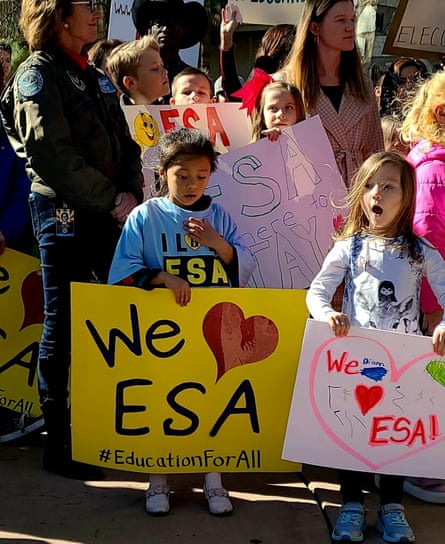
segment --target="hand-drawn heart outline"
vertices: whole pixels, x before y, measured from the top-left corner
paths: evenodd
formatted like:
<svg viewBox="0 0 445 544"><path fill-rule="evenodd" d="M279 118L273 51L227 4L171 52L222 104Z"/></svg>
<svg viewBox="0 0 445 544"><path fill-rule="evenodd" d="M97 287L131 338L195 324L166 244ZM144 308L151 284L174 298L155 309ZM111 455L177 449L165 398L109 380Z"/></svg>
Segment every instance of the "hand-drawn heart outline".
<svg viewBox="0 0 445 544"><path fill-rule="evenodd" d="M445 440L445 435L426 446L414 448L407 452L379 463L374 463L362 455L341 439L327 424L324 420L317 406L314 389L315 375L317 366L322 360L321 355L326 351L328 346L342 339L334 337L323 342L315 352L311 362L310 375L310 383L309 392L311 405L316 418L323 429L333 442L337 444L348 453L370 468L375 471L384 466L398 462L417 454L420 450L424 450L435 446ZM397 368L395 361L388 349L380 342L376 340L371 340L365 337L351 335L347 338L363 340L374 343L383 350L388 359L390 368L390 382L396 382L415 364L428 358L435 358L438 356L433 352L427 352L409 361L399 368Z"/></svg>
<svg viewBox="0 0 445 544"><path fill-rule="evenodd" d="M382 386L377 385L369 387L362 384L358 384L355 388L354 393L362 415L365 415L381 401L383 397L384 393Z"/></svg>
<svg viewBox="0 0 445 544"><path fill-rule="evenodd" d="M265 316L255 315L245 319L243 311L238 305L228 302L221 302L209 309L204 318L202 327L204 337L217 362L217 381L228 371L237 366L259 362L270 356L276 349L279 337L279 332L274 322Z"/></svg>

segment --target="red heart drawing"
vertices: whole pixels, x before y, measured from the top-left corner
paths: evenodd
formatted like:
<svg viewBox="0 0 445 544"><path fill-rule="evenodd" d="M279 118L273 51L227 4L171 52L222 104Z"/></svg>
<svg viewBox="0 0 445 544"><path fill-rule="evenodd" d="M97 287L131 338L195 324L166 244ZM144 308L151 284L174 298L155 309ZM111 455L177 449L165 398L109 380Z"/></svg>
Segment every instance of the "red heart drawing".
<svg viewBox="0 0 445 544"><path fill-rule="evenodd" d="M354 395L359 405L362 415L366 415L372 408L378 404L383 397L383 388L377 385L369 387L365 385L360 384L355 387Z"/></svg>
<svg viewBox="0 0 445 544"><path fill-rule="evenodd" d="M217 381L229 370L237 366L258 362L265 359L274 352L278 343L279 332L274 322L266 317L257 315L245 319L242 309L234 303L223 302L215 305L207 313L203 322L203 334L217 361Z"/></svg>
<svg viewBox="0 0 445 544"><path fill-rule="evenodd" d="M44 315L43 308L44 304L42 278L41 272L40 270L29 273L23 281L21 291L24 308L25 312L23 322L19 330L23 329L30 325L43 323Z"/></svg>
<svg viewBox="0 0 445 544"><path fill-rule="evenodd" d="M392 338L391 333L378 330L379 338L374 338L375 331L360 329L358 335L350 334L346 338L330 337L314 351L311 343L306 353L303 348L301 362L313 357L306 378L309 382L307 386L304 379L297 380L296 393L300 403L304 403L306 389L316 419L327 436L362 465L375 470L392 465L397 466L406 463L404 470L409 470L410 457L418 455L421 460L424 452L439 445L445 446L445 433L436 431L445 427L445 416L442 408L445 404L445 385L435 381L426 369L437 357L432 351L428 351L430 339L402 334L397 341L397 360L387 346L396 340L381 339L387 335ZM293 437L298 437L297 444L305 443L314 462L313 450L314 446L303 429L306 423L294 430ZM292 460L309 461L306 452L295 447L296 454ZM387 372L376 377L362 371L371 368L384 368ZM325 324L316 322L310 331L315 339ZM382 380L380 384L364 385L364 379ZM322 465L327 463L324 452L315 461Z"/></svg>

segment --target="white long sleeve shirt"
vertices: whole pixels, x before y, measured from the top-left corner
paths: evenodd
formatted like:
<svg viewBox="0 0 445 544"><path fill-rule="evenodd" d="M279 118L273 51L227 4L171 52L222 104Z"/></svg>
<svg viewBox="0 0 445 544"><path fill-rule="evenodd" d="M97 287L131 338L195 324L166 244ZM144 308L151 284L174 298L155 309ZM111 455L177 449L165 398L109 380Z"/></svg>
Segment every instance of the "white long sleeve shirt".
<svg viewBox="0 0 445 544"><path fill-rule="evenodd" d="M307 294L307 306L314 319L326 321L329 316L335 312L331 305L331 299L338 285L345 279L345 289L343 301L343 311L348 315L352 325L417 334L421 334L419 327L420 305L420 287L422 276L426 277L441 306L445 308L445 262L438 251L433 248L424 239L419 239L419 249L424 258L419 262L413 261L400 237L396 239L360 235L336 242L333 248L326 257L320 271L314 279Z"/></svg>

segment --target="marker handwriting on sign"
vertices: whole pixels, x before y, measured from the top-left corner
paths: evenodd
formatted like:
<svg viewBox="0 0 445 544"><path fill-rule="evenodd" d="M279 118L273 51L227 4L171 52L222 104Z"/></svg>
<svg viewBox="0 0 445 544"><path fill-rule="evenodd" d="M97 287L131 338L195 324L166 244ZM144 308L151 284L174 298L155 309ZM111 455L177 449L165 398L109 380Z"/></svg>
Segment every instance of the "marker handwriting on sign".
<svg viewBox="0 0 445 544"><path fill-rule="evenodd" d="M359 374L359 360L352 360L348 361L349 353L347 352L342 353L339 359L332 356L332 351L328 349L327 352L327 368L328 372L343 372L346 374Z"/></svg>
<svg viewBox="0 0 445 544"><path fill-rule="evenodd" d="M272 178L259 175L257 171L263 164L258 158L252 155L248 155L240 158L233 164L232 171L233 180L242 185L248 185L255 186L255 195L262 191L264 197L260 205L250 205L246 204L242 206L241 213L247 217L257 217L267 215L277 208L281 201L281 189L279 183Z"/></svg>
<svg viewBox="0 0 445 544"><path fill-rule="evenodd" d="M102 356L109 367L112 368L116 365L116 347L118 338L127 348L130 352L137 356L142 356L143 350L140 322L136 305L130 304L130 315L131 337L118 328L110 328L108 336L108 343L105 342L91 320L86 320L86 325ZM144 335L145 345L151 354L159 358L168 358L178 353L184 345L185 341L183 338L179 338L175 344L171 347L171 339L177 337L181 332L179 325L172 320L164 319L157 320L148 327ZM158 345L164 340L169 340L169 346L162 350Z"/></svg>
<svg viewBox="0 0 445 544"><path fill-rule="evenodd" d="M301 151L296 141L289 137L286 139L287 145L284 151L283 162L288 163L288 167L284 172L286 176L286 184L283 188L286 195L282 194L282 184L269 176L261 175L261 169L263 162L257 157L252 154L240 157L232 165L232 179L242 185L254 186L255 190L252 194L255 201L258 201L258 191L262 193L261 204L256 203L252 205L244 204L241 210L242 215L248 217L259 217L267 215L274 211L282 202L284 197L289 201L295 201L302 197L312 195L315 187L321 180L314 167Z"/></svg>
<svg viewBox="0 0 445 544"><path fill-rule="evenodd" d="M86 320L85 323L104 360L109 368L114 368L116 364L116 351L118 340L134 355L141 356L143 352L143 337L146 349L154 356L163 359L176 355L183 347L186 341L181 336L181 330L178 324L171 320L165 319L156 320L148 327L143 336L136 305L130 304L129 311L131 334L127 334L118 328L111 328L108 333L108 340L103 338L91 320ZM163 413L158 407L150 412L147 405L130 403L131 392L142 388L148 388L155 385L151 379L135 378L121 381L116 384L115 403L115 430L117 434L131 436L144 435L151 432L147 422L151 414ZM166 396L166 402L176 415L176 419L169 417L162 422L162 429L165 436L185 436L193 434L200 426L199 415L181 401L181 394L186 391L195 391L202 396L207 394L205 386L198 382L183 382L173 387ZM254 390L249 380L245 379L239 384L209 432L209 436L215 437L229 417L238 414L247 416L249 426L252 432L259 434L260 430ZM144 424L140 426L141 414L145 413L142 418Z"/></svg>
<svg viewBox="0 0 445 544"><path fill-rule="evenodd" d="M207 393L205 388L200 382L183 382L172 388L166 396L166 404L173 410L177 416L181 416L180 422L186 420L189 424L180 426L172 417L166 418L162 424L164 436L188 436L198 430L200 424L199 415L181 402L181 394L185 391L197 391L201 396ZM115 430L117 434L128 436L138 436L150 433L150 429L148 425L136 427L129 424L130 414L134 414L148 412L148 405L130 404L124 400L131 392L132 388L148 387L154 385L152 381L147 379L130 379L118 383L116 387L115 412ZM229 417L235 415L247 415L251 431L258 434L260 430L254 390L249 380L243 380L234 392L209 432L209 437L215 437ZM155 415L164 412L158 405L151 413ZM242 406L237 405L242 401ZM144 418L144 423L149 416Z"/></svg>
<svg viewBox="0 0 445 544"><path fill-rule="evenodd" d="M209 106L206 109L206 120L209 133L209 138L214 147L219 136L223 145L227 147L231 145L230 141L215 107ZM173 108L160 111L160 116L164 132L168 132L174 129L179 125L174 121L180 117L179 109ZM182 114L182 125L186 128L197 128L196 123L201 120L198 114L193 108L186 108Z"/></svg>
<svg viewBox="0 0 445 544"><path fill-rule="evenodd" d="M434 26L428 26L418 27L410 25L401 25L398 33L394 42L394 45L407 45L432 46L442 50L445 45L445 28L440 26L432 27Z"/></svg>
<svg viewBox="0 0 445 544"><path fill-rule="evenodd" d="M373 417L370 431L369 442L369 446L379 446L391 444L404 444L409 447L413 446L424 445L435 440L440 434L437 415L428 415L428 422L420 418L414 421L411 420L407 417L396 417L392 415Z"/></svg>
<svg viewBox="0 0 445 544"><path fill-rule="evenodd" d="M10 277L7 269L3 267L0 267L0 295L1 295L7 292L10 288L9 281L10 281Z"/></svg>
<svg viewBox="0 0 445 544"><path fill-rule="evenodd" d="M19 352L14 355L6 361L0 364L0 375L12 368L19 367L23 368L27 374L27 378L26 382L29 387L33 386L36 374L39 348L39 343L35 341L26 346L21 348ZM0 295L7 294L11 287L11 277L9 271L4 267L0 267ZM0 338L5 339L7 338L6 332L0 327ZM26 300L24 300L25 308L25 312L27 311ZM33 273L27 276L29 277L35 273Z"/></svg>
<svg viewBox="0 0 445 544"><path fill-rule="evenodd" d="M0 365L0 375L12 368L19 367L24 368L28 375L26 384L30 387L33 386L36 375L38 361L39 347L39 342L35 341L26 346L10 359L4 363Z"/></svg>

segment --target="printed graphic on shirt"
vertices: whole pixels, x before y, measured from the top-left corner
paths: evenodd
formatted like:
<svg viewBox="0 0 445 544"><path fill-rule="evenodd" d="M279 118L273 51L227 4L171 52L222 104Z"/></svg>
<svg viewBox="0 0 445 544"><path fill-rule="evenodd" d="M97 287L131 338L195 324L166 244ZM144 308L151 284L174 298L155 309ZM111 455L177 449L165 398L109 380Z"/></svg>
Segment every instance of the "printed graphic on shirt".
<svg viewBox="0 0 445 544"><path fill-rule="evenodd" d="M167 257L164 258L164 270L170 274L179 276L184 279L193 287L198 286L202 287L217 286L229 286L229 280L225 269L221 261L218 256L204 255L193 257L189 256Z"/></svg>
<svg viewBox="0 0 445 544"><path fill-rule="evenodd" d="M368 300L366 296L361 293L357 293L357 300L364 310L369 312L370 316L370 326L377 329L398 331L415 334L418 328L418 323L417 318L418 310L414 296L409 296L402 301L398 301L395 294L396 292L393 282L387 280L379 282L378 291L378 300L374 301Z"/></svg>
<svg viewBox="0 0 445 544"><path fill-rule="evenodd" d="M188 233L182 233L176 232L173 238L168 238L166 233L161 233L161 242L160 246L163 254L163 270L170 274L178 276L185 280L193 287L230 286L230 282L225 268L223 263L219 257L213 250L194 241ZM194 253L200 250L202 250L198 253Z"/></svg>
<svg viewBox="0 0 445 544"><path fill-rule="evenodd" d="M411 256L408 248L403 243L403 238L391 239L379 239L363 236L355 236L351 242L350 255L351 277L346 286L344 301L345 309L354 316L354 323L361 326L413 334L419 334L419 314L420 310L418 295L424 271L423 267L424 251L421 245L416 246L415 251L419 258L415 259Z"/></svg>
<svg viewBox="0 0 445 544"><path fill-rule="evenodd" d="M18 89L21 96L25 98L29 98L38 94L42 90L43 86L43 78L41 74L35 67L31 67L19 75L17 83Z"/></svg>
<svg viewBox="0 0 445 544"><path fill-rule="evenodd" d="M201 244L197 241L192 238L189 234L185 234L184 239L185 242L187 246L191 248L192 250L196 250L200 248L201 246Z"/></svg>

